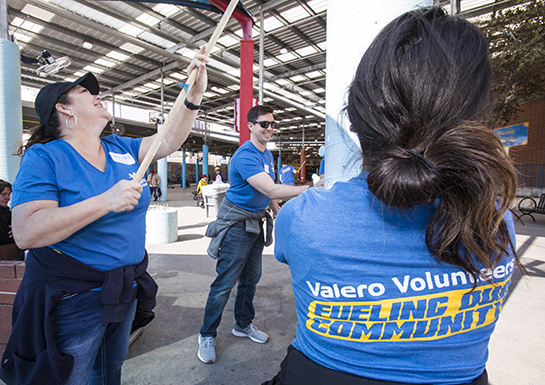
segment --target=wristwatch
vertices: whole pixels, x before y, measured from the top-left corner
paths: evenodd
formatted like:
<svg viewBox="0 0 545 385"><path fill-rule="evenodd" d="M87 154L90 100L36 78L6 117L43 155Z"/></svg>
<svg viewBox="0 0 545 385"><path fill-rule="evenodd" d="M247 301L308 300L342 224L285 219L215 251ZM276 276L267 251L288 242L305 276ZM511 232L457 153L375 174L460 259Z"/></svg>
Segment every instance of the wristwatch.
<svg viewBox="0 0 545 385"><path fill-rule="evenodd" d="M201 105L197 105L190 103L185 97L184 101L184 105L190 110L199 110L201 108L202 104Z"/></svg>

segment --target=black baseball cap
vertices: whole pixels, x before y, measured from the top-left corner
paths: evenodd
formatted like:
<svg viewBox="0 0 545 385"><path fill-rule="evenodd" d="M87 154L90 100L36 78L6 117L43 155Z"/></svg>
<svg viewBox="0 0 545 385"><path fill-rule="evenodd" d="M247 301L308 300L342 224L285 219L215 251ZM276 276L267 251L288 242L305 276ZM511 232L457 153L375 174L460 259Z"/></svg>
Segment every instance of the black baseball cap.
<svg viewBox="0 0 545 385"><path fill-rule="evenodd" d="M80 85L86 88L93 95L98 95L100 91L100 86L95 76L90 72L89 72L73 82L62 82L52 83L45 86L39 91L35 101L35 108L40 124L46 125L50 122L51 117L55 110L55 105L62 94L68 91L77 85Z"/></svg>

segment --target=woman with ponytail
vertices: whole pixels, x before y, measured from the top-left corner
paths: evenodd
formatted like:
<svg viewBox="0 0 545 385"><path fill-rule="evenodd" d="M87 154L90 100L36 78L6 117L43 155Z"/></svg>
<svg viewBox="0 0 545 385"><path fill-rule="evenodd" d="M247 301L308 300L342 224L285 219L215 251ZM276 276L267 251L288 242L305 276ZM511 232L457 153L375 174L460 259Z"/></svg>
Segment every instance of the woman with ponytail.
<svg viewBox="0 0 545 385"><path fill-rule="evenodd" d="M449 16L439 8L414 10L399 17L384 28L361 59L349 91L346 112L360 142L364 168L361 174L347 182L338 182L329 190L311 189L285 204L277 217L275 255L280 262L287 263L291 271L298 319L297 334L277 376L266 384L302 385L339 384L369 385L404 384L488 384L486 366L489 339L502 308L516 260L513 218L508 209L515 196L516 180L514 169L494 132L484 125L490 106L490 64L486 40L477 27L461 18Z"/></svg>

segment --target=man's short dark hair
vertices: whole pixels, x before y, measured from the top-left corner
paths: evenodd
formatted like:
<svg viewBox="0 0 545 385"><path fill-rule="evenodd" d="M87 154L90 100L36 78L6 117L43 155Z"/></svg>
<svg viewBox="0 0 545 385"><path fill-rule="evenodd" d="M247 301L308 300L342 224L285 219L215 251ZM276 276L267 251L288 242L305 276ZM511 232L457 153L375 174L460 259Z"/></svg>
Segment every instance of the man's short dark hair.
<svg viewBox="0 0 545 385"><path fill-rule="evenodd" d="M256 105L249 110L247 114L247 121L249 122L253 122L257 120L259 116L264 115L269 113L273 114L274 110L270 107L266 105Z"/></svg>

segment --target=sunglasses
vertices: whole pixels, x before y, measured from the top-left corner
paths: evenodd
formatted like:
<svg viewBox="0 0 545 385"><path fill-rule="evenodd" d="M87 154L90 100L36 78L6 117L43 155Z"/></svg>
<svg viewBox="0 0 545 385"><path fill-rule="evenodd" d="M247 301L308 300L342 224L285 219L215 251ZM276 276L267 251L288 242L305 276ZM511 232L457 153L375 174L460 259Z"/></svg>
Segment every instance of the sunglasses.
<svg viewBox="0 0 545 385"><path fill-rule="evenodd" d="M252 121L253 124L260 124L261 127L265 129L269 127L269 124L273 130L274 128L275 130L277 123L274 121Z"/></svg>

